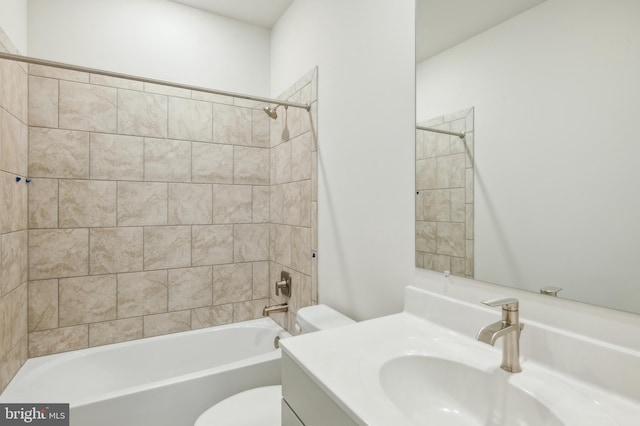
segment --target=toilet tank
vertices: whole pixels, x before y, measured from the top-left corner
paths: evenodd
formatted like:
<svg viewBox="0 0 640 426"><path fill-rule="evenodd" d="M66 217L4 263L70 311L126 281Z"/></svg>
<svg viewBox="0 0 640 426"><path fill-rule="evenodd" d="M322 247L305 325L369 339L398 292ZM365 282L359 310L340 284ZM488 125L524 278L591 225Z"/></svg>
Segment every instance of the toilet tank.
<svg viewBox="0 0 640 426"><path fill-rule="evenodd" d="M302 308L297 311L297 324L300 328L299 332L306 333L353 324L355 321L335 310L323 304L319 304Z"/></svg>

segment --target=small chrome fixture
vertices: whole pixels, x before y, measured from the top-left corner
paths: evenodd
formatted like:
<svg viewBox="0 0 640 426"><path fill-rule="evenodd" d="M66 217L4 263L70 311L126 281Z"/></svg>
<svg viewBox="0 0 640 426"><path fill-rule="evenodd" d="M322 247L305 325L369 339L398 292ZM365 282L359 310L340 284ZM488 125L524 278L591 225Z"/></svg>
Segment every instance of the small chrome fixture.
<svg viewBox="0 0 640 426"><path fill-rule="evenodd" d="M557 293L563 290L563 288L557 287L545 287L540 289L540 293L546 295L557 297Z"/></svg>
<svg viewBox="0 0 640 426"><path fill-rule="evenodd" d="M262 315L266 317L267 316L271 313L275 313L288 312L288 306L287 302L282 304L273 305L269 306L265 306L263 309Z"/></svg>
<svg viewBox="0 0 640 426"><path fill-rule="evenodd" d="M274 107L268 106L263 108L263 110L270 118L274 119L274 120L278 118L277 111L276 112L277 108L281 105L278 105Z"/></svg>
<svg viewBox="0 0 640 426"><path fill-rule="evenodd" d="M291 297L291 277L289 272L282 271L280 280L275 283L276 296L279 296L281 291L283 296Z"/></svg>
<svg viewBox="0 0 640 426"><path fill-rule="evenodd" d="M503 370L514 373L522 371L519 360L519 338L524 324L519 322L519 300L512 298L499 299L482 301L483 304L493 307L502 306L502 320L484 327L480 329L477 335L477 340L489 344L493 346L499 337L504 337L502 362L500 366Z"/></svg>

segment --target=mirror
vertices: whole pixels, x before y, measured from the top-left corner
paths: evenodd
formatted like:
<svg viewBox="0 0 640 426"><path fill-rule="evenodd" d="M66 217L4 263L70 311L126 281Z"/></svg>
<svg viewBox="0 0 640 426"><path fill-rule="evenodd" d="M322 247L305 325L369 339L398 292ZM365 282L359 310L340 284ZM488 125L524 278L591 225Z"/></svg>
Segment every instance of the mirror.
<svg viewBox="0 0 640 426"><path fill-rule="evenodd" d="M640 116L640 2L628 0L545 0L492 1L456 0L446 4L435 0L417 0L417 50L432 39L442 44L418 52L416 70L417 123L433 123L453 113L473 109L473 247L472 275L466 267L463 274L479 280L536 292L545 287L561 287L560 297L640 314L640 242L640 135L636 125ZM509 3L510 10L499 9Z"/></svg>

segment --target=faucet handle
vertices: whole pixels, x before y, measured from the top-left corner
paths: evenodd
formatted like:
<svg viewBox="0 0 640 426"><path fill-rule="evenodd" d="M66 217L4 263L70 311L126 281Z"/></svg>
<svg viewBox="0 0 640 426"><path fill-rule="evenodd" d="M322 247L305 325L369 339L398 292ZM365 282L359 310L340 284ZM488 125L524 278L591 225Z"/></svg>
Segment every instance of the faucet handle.
<svg viewBox="0 0 640 426"><path fill-rule="evenodd" d="M518 299L512 298L502 298L498 299L494 299L486 300L482 301L483 304L493 307L502 306L502 310L513 311L518 311L519 307L519 303Z"/></svg>

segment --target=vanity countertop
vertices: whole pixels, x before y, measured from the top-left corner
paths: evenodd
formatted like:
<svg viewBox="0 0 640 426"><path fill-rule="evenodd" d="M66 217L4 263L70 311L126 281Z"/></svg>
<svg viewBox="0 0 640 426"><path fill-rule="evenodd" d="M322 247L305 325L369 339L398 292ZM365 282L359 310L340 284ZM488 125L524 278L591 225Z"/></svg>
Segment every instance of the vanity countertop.
<svg viewBox="0 0 640 426"><path fill-rule="evenodd" d="M530 396L560 419L560 424L600 425L636 425L640 414L640 402L632 395L607 390L573 374L566 374L527 356L526 349L536 342L524 344L521 356L523 372L515 374L502 371L499 367L502 354L500 347L491 347L454 328L446 327L409 312L404 312L337 328L282 340L282 348L323 391L358 424L376 426L421 425L422 421L416 421L392 400L381 384L381 368L390 360L400 357L416 356L431 357L465 363L495 378L499 382L514 386ZM494 320L494 312L482 309L478 310L479 316L472 310L460 316L474 329L478 329ZM543 326L530 322L524 317L523 339L534 339L545 331ZM628 380L633 381L638 372L630 370ZM465 378L459 378L459 387L465 387ZM625 356L639 357L637 353L625 353ZM640 381L636 380L629 385L634 388ZM458 314L467 308L460 305ZM593 342L586 338L587 344L598 344ZM541 348L548 352L552 348ZM579 352L572 355L580 357Z"/></svg>

